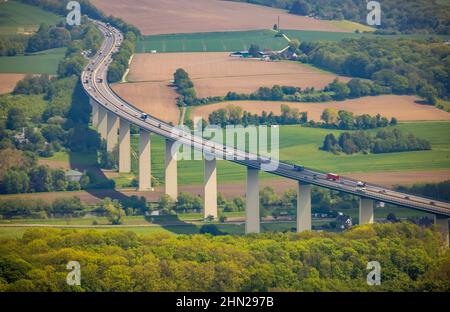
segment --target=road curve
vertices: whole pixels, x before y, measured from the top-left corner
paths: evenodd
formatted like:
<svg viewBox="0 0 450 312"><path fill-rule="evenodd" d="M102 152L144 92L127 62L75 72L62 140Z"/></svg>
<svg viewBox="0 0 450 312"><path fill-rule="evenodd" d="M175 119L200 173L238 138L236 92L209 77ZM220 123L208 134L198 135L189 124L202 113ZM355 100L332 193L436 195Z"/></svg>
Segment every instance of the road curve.
<svg viewBox="0 0 450 312"><path fill-rule="evenodd" d="M265 164L276 161L266 158L251 154L207 140L175 127L161 120L150 116L145 120L141 118L143 112L117 95L109 86L107 82L107 69L112 60L112 54L118 51L123 41L123 36L120 31L102 22L94 21L102 33L105 39L96 55L91 59L81 75L81 79L85 92L102 107L142 129L162 136L170 140L177 141L220 159L226 159L251 168L262 169ZM311 184L382 202L427 212L443 216L450 216L450 203L395 191L378 185L368 184L363 189L357 186L358 181L341 176L339 181L328 180L326 173L308 168L300 171L290 164L280 162L277 170L269 172L273 174L302 182Z"/></svg>

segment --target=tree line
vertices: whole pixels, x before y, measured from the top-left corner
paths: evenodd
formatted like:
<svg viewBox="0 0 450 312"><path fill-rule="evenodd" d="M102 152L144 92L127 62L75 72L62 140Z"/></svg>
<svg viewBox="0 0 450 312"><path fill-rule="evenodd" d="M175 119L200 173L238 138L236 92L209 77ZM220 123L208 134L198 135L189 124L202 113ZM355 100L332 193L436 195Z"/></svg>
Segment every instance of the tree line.
<svg viewBox="0 0 450 312"><path fill-rule="evenodd" d="M105 216L111 224L122 224L124 216L142 215L148 210L147 203L144 197L133 196L120 200L113 200L110 198L105 198L93 206L89 206L81 201L79 197L74 196L65 198L57 198L51 202L40 199L26 199L22 198L8 199L4 199L0 200L0 219L16 219L20 218L31 219L66 218L82 217L89 213L98 216Z"/></svg>
<svg viewBox="0 0 450 312"><path fill-rule="evenodd" d="M310 232L301 234L289 233L266 233L248 236L174 235L160 233L141 235L128 231L111 231L44 229L29 229L18 239L5 239L0 246L0 291L40 291L44 292L67 291L106 292L163 291L449 291L448 268L450 264L449 251L443 247L440 232L406 223L390 224L377 224L360 227L342 233ZM367 262L376 258L382 266L382 284L376 287L367 285ZM67 273L66 264L74 259L80 263L82 270L82 286L69 286L66 282Z"/></svg>
<svg viewBox="0 0 450 312"><path fill-rule="evenodd" d="M382 153L387 153L411 151L431 150L431 144L428 140L419 138L411 134L405 134L396 128L391 131L385 130L378 131L375 136L363 131L347 132L341 133L337 139L333 133L328 134L325 138L323 143L322 150L337 154L341 152L348 154L352 154L361 152L368 153L373 153L377 154Z"/></svg>
<svg viewBox="0 0 450 312"><path fill-rule="evenodd" d="M174 74L174 84L177 88L177 92L180 96L177 102L177 106L187 106L194 105L198 101L195 89L194 90L194 85L187 72L183 69L179 67Z"/></svg>
<svg viewBox="0 0 450 312"><path fill-rule="evenodd" d="M371 79L372 82L358 80L354 94L363 93L370 94L374 93L415 94L423 98L431 104L435 104L438 98L448 99L450 95L450 84L447 78L450 73L449 59L450 47L439 40L410 40L404 39L394 40L379 38L363 38L357 39L345 39L339 42L301 42L300 49L303 54L299 56L300 60L331 71L337 73L365 79ZM342 85L335 84L329 91L333 89L343 97L350 92Z"/></svg>
<svg viewBox="0 0 450 312"><path fill-rule="evenodd" d="M446 180L438 183L415 184L411 186L398 186L395 188L399 191L409 193L426 196L446 201L450 201L450 180Z"/></svg>
<svg viewBox="0 0 450 312"><path fill-rule="evenodd" d="M292 108L286 104L281 104L281 115L276 115L272 112L268 113L264 111L260 115L251 113L242 109L242 108L238 106L230 105L212 112L208 117L209 124L215 125L219 125L223 127L227 125L242 125L246 126L251 125L281 125L304 124L308 121L307 112L301 112L296 108Z"/></svg>
<svg viewBox="0 0 450 312"><path fill-rule="evenodd" d="M379 114L372 116L368 114L359 115L355 115L351 112L343 110L338 110L331 107L327 108L322 112L321 117L322 122L309 121L306 126L323 128L330 129L353 130L364 130L387 127L388 126L395 126L398 122L397 118L393 117L389 120Z"/></svg>
<svg viewBox="0 0 450 312"><path fill-rule="evenodd" d="M108 82L112 83L116 82L121 81L125 73L128 68L130 59L134 52L137 39L136 35L131 31L126 33L120 49L117 53L113 54L113 61L110 65L108 69L108 77L107 75Z"/></svg>

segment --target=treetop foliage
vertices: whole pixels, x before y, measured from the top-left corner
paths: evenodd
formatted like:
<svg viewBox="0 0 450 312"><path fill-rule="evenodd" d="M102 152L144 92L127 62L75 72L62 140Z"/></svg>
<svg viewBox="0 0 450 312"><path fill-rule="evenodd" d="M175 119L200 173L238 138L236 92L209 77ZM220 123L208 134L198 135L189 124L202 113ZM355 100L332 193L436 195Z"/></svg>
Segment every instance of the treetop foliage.
<svg viewBox="0 0 450 312"><path fill-rule="evenodd" d="M0 291L209 291L381 291L450 291L450 260L449 251L443 247L440 232L406 223L396 223L357 227L341 234L309 232L299 234L291 233L266 233L248 236L231 236L150 234L139 236L132 232L116 231L33 229L27 230L20 239L5 239L0 246ZM66 285L66 264L75 259L81 263L82 285L75 288ZM379 261L382 267L382 284L376 288L366 285L367 263L374 260Z"/></svg>

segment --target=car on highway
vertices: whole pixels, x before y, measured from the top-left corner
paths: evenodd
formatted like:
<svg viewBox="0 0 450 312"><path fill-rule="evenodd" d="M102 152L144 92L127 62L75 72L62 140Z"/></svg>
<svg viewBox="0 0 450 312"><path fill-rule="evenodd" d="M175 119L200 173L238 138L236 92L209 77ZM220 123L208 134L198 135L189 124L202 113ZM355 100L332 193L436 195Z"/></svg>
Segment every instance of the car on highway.
<svg viewBox="0 0 450 312"><path fill-rule="evenodd" d="M146 120L148 119L148 114L144 113L142 113L140 117L141 119Z"/></svg>
<svg viewBox="0 0 450 312"><path fill-rule="evenodd" d="M367 183L366 182L358 181L357 183L357 187L366 187L367 185Z"/></svg>

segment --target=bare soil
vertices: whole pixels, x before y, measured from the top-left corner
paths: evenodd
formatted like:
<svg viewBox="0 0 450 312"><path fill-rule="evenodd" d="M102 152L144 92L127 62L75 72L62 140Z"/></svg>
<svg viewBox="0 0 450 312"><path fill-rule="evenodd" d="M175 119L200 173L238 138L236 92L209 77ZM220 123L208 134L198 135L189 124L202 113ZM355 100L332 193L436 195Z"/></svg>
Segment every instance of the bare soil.
<svg viewBox="0 0 450 312"><path fill-rule="evenodd" d="M4 94L9 93L13 91L18 81L22 80L25 76L25 74L0 73L0 94Z"/></svg>
<svg viewBox="0 0 450 312"><path fill-rule="evenodd" d="M293 29L338 32L348 32L349 30L325 21L289 14L286 11L262 6L228 1L209 0L94 0L91 2L108 15L119 17L139 28L144 35L180 33L237 31L260 29L269 29L276 23L279 15L282 29Z"/></svg>
<svg viewBox="0 0 450 312"><path fill-rule="evenodd" d="M176 104L177 94L174 89L168 86L168 83L154 82L143 82L141 83L131 83L115 84L113 87L114 91L118 93L122 97L140 109L153 116L168 122L172 122L174 124L178 124L180 112Z"/></svg>

